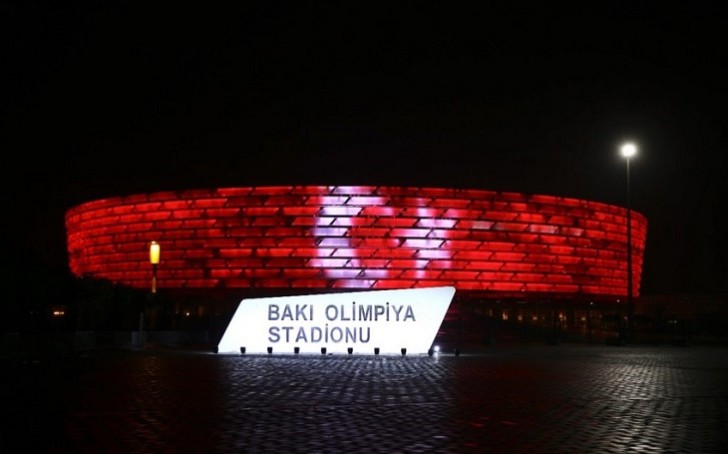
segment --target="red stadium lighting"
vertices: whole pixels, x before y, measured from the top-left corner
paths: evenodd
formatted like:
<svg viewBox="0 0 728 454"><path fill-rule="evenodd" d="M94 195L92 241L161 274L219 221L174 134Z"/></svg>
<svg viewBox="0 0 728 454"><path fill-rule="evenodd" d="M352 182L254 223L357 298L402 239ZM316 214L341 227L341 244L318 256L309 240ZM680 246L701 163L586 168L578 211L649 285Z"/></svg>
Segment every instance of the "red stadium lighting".
<svg viewBox="0 0 728 454"><path fill-rule="evenodd" d="M645 216L620 207L597 202L553 196L460 189L365 186L280 186L227 188L141 194L98 200L72 207L65 215L70 269L76 276L90 275L141 289L149 283L143 264L150 241L165 243L165 266L159 272L166 289L226 291L237 294L251 288L289 291L355 289L395 289L454 285L460 295L469 294L495 298L572 299L617 301L629 286L638 295L647 226ZM623 271L625 253L633 261L634 273Z"/></svg>

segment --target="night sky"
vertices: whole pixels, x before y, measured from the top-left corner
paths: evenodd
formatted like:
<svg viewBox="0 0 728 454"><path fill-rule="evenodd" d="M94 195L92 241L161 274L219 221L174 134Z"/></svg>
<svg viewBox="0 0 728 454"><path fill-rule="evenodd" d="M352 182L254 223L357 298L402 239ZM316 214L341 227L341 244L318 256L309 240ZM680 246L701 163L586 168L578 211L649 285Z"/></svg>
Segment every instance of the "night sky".
<svg viewBox="0 0 728 454"><path fill-rule="evenodd" d="M67 266L63 215L72 206L99 198L165 190L283 184L440 186L567 196L626 206L626 163L617 150L624 140L634 140L641 150L631 163L631 207L647 216L649 224L642 295L728 293L728 201L727 81L728 3L696 1L674 5L658 1L567 2L459 2L309 2L241 1L222 6L212 2L163 6L148 1L16 2L0 7L3 54L0 87L3 190L3 242L47 264Z"/></svg>

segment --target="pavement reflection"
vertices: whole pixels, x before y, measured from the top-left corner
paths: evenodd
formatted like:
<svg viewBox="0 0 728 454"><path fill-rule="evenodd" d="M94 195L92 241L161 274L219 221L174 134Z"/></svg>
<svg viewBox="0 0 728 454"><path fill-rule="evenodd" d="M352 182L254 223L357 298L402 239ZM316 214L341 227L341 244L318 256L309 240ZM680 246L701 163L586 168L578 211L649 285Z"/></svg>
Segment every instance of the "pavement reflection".
<svg viewBox="0 0 728 454"><path fill-rule="evenodd" d="M728 366L724 360L726 348L622 347L564 344L557 346L532 345L490 346L472 354L425 356L273 355L222 355L208 352L168 350L97 352L87 356L18 364L6 368L10 383L2 392L2 452L11 452L9 446L22 446L22 451L81 452L586 452L636 451L641 452L720 452L728 443L724 424L728 417Z"/></svg>

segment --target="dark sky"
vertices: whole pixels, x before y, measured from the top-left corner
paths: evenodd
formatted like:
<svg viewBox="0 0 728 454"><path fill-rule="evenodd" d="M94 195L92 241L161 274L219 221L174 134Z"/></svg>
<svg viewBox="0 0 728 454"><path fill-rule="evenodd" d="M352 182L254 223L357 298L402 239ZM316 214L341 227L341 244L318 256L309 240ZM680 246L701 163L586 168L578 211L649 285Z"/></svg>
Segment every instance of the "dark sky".
<svg viewBox="0 0 728 454"><path fill-rule="evenodd" d="M66 264L63 214L73 205L103 197L177 189L278 184L380 184L474 188L567 196L626 205L626 166L617 149L624 139L636 140L641 152L631 163L632 207L647 216L649 225L642 294L728 292L728 168L726 132L728 9L725 2L684 1L680 5L659 1L563 2L454 2L310 2L242 1L223 6L213 2L162 6L154 2L55 2L44 0L0 6L3 54L0 86L4 223L3 240L52 264Z"/></svg>

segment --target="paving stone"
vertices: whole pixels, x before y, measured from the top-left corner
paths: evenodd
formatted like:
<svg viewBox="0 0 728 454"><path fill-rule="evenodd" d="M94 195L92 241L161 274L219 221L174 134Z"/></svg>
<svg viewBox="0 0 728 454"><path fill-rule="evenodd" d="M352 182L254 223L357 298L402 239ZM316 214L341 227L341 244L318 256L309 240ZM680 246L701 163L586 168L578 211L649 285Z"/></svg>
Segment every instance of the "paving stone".
<svg viewBox="0 0 728 454"><path fill-rule="evenodd" d="M222 355L209 352L156 349L141 351L100 352L89 356L4 365L9 384L0 391L2 418L0 452L246 452L257 453L304 452L308 453L373 452L401 453L438 452L582 453L587 452L696 453L725 452L728 440L728 349L716 347L626 347L562 344L558 346L528 345L496 345L456 356L242 355Z"/></svg>

